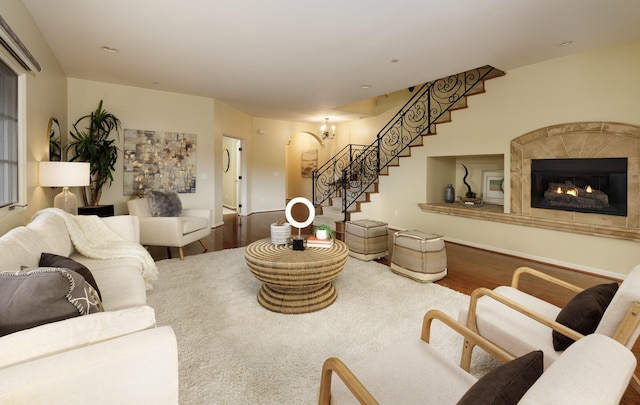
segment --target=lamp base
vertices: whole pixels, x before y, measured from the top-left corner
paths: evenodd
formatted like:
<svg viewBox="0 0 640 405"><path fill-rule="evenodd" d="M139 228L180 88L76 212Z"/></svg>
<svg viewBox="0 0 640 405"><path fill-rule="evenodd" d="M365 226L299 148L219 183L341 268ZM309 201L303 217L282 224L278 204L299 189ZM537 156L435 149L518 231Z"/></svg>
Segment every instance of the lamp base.
<svg viewBox="0 0 640 405"><path fill-rule="evenodd" d="M77 198L74 194L70 192L68 187L63 187L62 192L54 197L54 207L62 210L68 213L73 215L77 215L78 213Z"/></svg>
<svg viewBox="0 0 640 405"><path fill-rule="evenodd" d="M292 240L293 250L296 251L303 251L304 249L304 241L303 239L299 239L295 238Z"/></svg>

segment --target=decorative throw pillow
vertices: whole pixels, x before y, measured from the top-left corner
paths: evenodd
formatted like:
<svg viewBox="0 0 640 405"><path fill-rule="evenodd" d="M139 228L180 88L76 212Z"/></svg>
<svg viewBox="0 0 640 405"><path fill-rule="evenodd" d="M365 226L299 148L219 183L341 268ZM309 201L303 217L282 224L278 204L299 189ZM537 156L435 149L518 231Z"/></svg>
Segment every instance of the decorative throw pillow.
<svg viewBox="0 0 640 405"><path fill-rule="evenodd" d="M572 298L558 314L556 321L584 335L593 333L597 327L605 311L618 289L618 283L614 283L597 285L584 290ZM554 349L558 351L566 350L574 341L558 332L554 331L552 333Z"/></svg>
<svg viewBox="0 0 640 405"><path fill-rule="evenodd" d="M150 190L148 193L148 199L152 216L157 217L174 217L182 215L182 205L177 193L174 191L166 191Z"/></svg>
<svg viewBox="0 0 640 405"><path fill-rule="evenodd" d="M101 305L92 292L93 288L87 283L81 275L71 270L60 268L43 267L24 271L0 273L0 337L14 332L81 315L86 315L101 311Z"/></svg>
<svg viewBox="0 0 640 405"><path fill-rule="evenodd" d="M58 267L72 270L81 275L85 280L88 283L94 288L100 299L102 299L101 293L93 276L89 269L85 266L67 257L49 253L42 253L40 258L39 265L41 267Z"/></svg>
<svg viewBox="0 0 640 405"><path fill-rule="evenodd" d="M477 381L465 394L458 402L458 405L507 404L514 404L518 402L526 392L537 380L542 375L543 369L543 352L539 350L527 354L502 365L487 374Z"/></svg>

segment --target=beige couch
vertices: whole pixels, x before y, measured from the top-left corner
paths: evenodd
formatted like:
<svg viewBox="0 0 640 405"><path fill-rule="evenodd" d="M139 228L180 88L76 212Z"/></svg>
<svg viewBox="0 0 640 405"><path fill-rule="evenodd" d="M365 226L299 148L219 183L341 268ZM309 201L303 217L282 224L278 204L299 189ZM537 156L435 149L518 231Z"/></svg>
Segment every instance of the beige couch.
<svg viewBox="0 0 640 405"><path fill-rule="evenodd" d="M142 265L138 257L100 258L89 258L80 254L73 243L63 216L54 209L40 211L28 225L13 229L0 238L0 271L15 272L20 269L37 267L42 251L68 257L82 263L89 268L100 290L104 311L45 324L5 335L0 338L0 403L120 403L178 404L178 375L176 339L171 327L156 327L154 310L146 304L146 291ZM132 216L117 216L101 219L109 228L122 238L139 248L139 226L137 218Z"/></svg>

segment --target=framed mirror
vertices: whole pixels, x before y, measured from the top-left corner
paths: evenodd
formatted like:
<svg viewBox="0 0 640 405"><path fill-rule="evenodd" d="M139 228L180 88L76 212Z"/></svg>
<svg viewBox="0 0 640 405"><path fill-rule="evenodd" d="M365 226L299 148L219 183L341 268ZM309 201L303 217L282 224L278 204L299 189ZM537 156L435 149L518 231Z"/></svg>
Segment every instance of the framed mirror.
<svg viewBox="0 0 640 405"><path fill-rule="evenodd" d="M59 124L57 118L53 117L49 119L47 134L49 145L49 161L62 161L62 147L61 134Z"/></svg>

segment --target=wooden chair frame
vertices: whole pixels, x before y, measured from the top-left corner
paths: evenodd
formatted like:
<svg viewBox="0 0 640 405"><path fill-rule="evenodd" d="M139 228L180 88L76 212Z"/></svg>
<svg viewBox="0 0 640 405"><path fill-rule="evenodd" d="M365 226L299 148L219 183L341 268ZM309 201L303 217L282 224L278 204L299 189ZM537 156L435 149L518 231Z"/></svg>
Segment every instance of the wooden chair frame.
<svg viewBox="0 0 640 405"><path fill-rule="evenodd" d="M472 293L468 312L467 327L478 334L476 312L478 299L483 296L487 296L537 321L574 340L581 339L583 335L547 317L529 309L510 299L487 288L478 288ZM634 301L629 307L622 321L618 326L612 338L624 345L628 343L632 333L640 321L640 303ZM526 267L520 267L513 273L511 287L518 290L521 275L527 274L577 293L584 291L585 289L537 270ZM474 342L465 342L460 365L463 369L469 370ZM634 374L630 384L636 391L640 392L640 379L637 374Z"/></svg>
<svg viewBox="0 0 640 405"><path fill-rule="evenodd" d="M333 373L337 374L354 396L361 404L368 405L378 404L378 402L366 388L362 383L340 359L333 357L327 359L323 364L320 387L319 402L320 405L329 405L331 398L331 381ZM428 345L430 341L431 324L435 318L453 329L464 337L464 345L471 345L470 350L472 350L475 346L479 346L492 356L503 363L513 360L515 357L501 348L455 320L439 310L429 310L423 318L421 334L421 339ZM462 367L465 371L469 372L469 366L466 368Z"/></svg>

